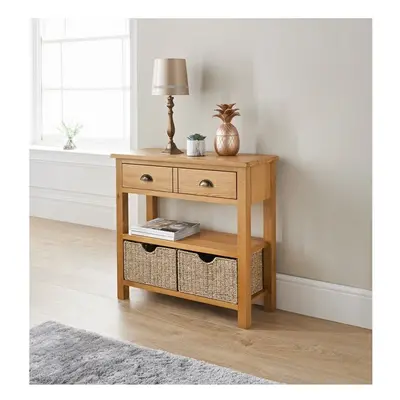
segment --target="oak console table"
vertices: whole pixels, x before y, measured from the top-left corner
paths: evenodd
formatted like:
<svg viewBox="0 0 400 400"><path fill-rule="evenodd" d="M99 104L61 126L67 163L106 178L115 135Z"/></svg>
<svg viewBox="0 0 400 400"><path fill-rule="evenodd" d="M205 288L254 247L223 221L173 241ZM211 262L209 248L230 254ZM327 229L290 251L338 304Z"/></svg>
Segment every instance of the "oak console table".
<svg viewBox="0 0 400 400"><path fill-rule="evenodd" d="M264 297L264 307L266 311L274 311L276 306L276 198L275 181L277 156L269 155L241 154L237 156L219 156L214 153L208 153L203 157L188 157L184 154L172 155L161 153L161 149L142 149L126 154L111 154L116 160L117 233L117 285L118 299L123 300L129 299L129 286L182 298L237 310L239 328L250 328L252 300L260 297ZM171 248L204 253L237 259L237 304L208 298L183 292L126 280L124 276L124 245L126 241L151 244ZM193 201L235 205L237 209L237 234L233 234L204 230L197 234L179 241L170 241L129 234L128 217L128 193L146 195L146 219L150 220L158 217L158 198L173 198ZM263 289L253 295L251 289L251 257L253 253L263 249ZM251 237L251 205L263 201L263 217L264 221L263 238Z"/></svg>

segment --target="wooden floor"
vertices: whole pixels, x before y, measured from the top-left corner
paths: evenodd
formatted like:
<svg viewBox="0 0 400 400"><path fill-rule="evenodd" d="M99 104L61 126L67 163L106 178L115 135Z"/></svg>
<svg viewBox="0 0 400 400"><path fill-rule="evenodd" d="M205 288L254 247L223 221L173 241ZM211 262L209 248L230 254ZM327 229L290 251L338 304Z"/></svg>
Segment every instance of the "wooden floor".
<svg viewBox="0 0 400 400"><path fill-rule="evenodd" d="M253 326L251 330L242 330L236 327L236 315L234 311L155 294L131 288L131 301L117 301L116 296L116 269L115 232L111 231L54 221L31 218L31 267L30 322L32 326L48 320L52 320L149 347L202 360L265 378L286 383L372 383L372 333L368 330L284 312L266 313L258 306L253 306Z"/></svg>

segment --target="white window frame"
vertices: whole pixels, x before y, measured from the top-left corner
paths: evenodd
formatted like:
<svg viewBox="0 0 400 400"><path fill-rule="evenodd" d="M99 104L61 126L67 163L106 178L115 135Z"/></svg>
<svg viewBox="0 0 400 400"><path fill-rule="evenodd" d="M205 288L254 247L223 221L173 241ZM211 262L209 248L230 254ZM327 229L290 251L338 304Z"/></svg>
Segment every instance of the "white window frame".
<svg viewBox="0 0 400 400"><path fill-rule="evenodd" d="M131 88L136 87L135 75L132 61L136 53L131 50L136 49L136 45L132 46L136 37L136 25L133 19L129 19L129 32L125 35L121 35L98 37L70 38L65 39L45 40L44 43L60 43L84 41L91 41L113 39L119 40L123 39L129 39L130 49L130 85L124 87L121 81L121 87L109 88L82 88L82 90L124 90L124 98L123 102L124 112L130 113L130 128L123 139L101 138L97 139L93 138L80 138L78 144L78 151L100 152L109 151L126 151L131 148L131 144L135 144L135 131L132 119L137 114L130 111L136 108L136 98L135 91ZM32 106L32 131L30 145L49 148L60 149L65 143L66 139L61 135L54 138L43 137L42 128L42 73L41 64L42 56L41 52L42 46L42 41L40 33L40 19L34 18L32 21L32 57L33 63ZM46 88L46 90L79 90L79 88L71 88L62 87L58 88ZM127 96L130 96L130 110L128 107ZM122 68L125 68L123 61Z"/></svg>

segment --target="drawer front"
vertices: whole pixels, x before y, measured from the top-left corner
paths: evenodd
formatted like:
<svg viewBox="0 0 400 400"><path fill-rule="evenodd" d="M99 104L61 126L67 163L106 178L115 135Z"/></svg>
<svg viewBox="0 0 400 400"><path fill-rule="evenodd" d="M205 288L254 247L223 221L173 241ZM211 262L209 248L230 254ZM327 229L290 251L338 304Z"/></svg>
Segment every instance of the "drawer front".
<svg viewBox="0 0 400 400"><path fill-rule="evenodd" d="M236 172L215 171L209 170L183 169L182 167L178 171L179 193L206 196L233 199L237 199L236 176Z"/></svg>
<svg viewBox="0 0 400 400"><path fill-rule="evenodd" d="M122 184L124 187L137 189L170 192L172 192L172 168L130 164L122 164Z"/></svg>

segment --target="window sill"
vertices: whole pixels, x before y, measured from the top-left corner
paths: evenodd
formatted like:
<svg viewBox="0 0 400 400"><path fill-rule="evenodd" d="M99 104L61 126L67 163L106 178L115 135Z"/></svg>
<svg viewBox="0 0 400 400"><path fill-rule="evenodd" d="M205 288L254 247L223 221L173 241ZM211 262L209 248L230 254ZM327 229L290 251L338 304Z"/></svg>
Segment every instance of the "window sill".
<svg viewBox="0 0 400 400"><path fill-rule="evenodd" d="M102 166L115 166L115 161L109 157L111 152L107 151L93 150L64 150L58 147L38 145L30 145L29 149L30 157L30 161L52 163L58 163L79 165Z"/></svg>
<svg viewBox="0 0 400 400"><path fill-rule="evenodd" d="M48 145L43 145L31 144L29 147L30 150L33 150L49 152L56 152L66 154L71 154L92 155L105 155L109 156L112 152L98 149L93 150L79 149L78 148L74 150L65 150L61 147Z"/></svg>
<svg viewBox="0 0 400 400"><path fill-rule="evenodd" d="M76 144L78 144L78 148L74 150L64 150L63 147L65 143L60 140L51 140L46 140L42 142L29 145L30 155L30 159L45 162L54 162L92 165L111 166L115 165L114 160L110 158L110 154L115 153L120 153L129 152L129 142L126 140L82 140Z"/></svg>

